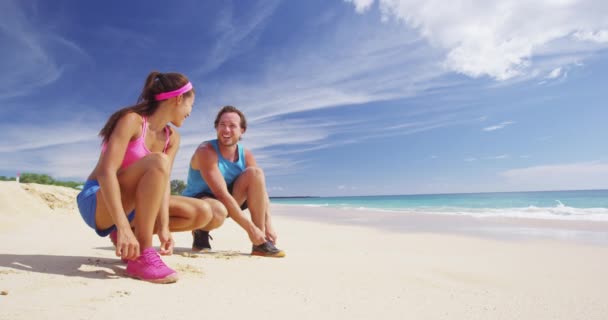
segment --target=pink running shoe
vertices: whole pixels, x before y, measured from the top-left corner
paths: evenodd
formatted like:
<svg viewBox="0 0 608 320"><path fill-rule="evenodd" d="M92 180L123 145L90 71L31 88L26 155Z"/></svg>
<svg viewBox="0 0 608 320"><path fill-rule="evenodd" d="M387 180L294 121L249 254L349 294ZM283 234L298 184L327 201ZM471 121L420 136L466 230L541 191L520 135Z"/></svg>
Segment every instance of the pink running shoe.
<svg viewBox="0 0 608 320"><path fill-rule="evenodd" d="M117 231L116 229L112 231L109 236L111 241L115 248L117 245ZM126 259L121 258L121 260L123 263L127 263L129 261Z"/></svg>
<svg viewBox="0 0 608 320"><path fill-rule="evenodd" d="M153 283L172 283L178 281L178 276L177 272L168 267L162 260L159 255L153 247L150 247L142 251L140 256L135 260L128 260L126 271L129 276Z"/></svg>

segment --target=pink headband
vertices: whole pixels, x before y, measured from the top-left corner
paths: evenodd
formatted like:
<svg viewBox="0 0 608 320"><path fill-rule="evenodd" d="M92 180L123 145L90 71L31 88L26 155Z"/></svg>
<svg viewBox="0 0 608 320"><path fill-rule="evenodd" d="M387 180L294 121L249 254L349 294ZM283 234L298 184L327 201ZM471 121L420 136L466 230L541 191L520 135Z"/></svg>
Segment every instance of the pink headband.
<svg viewBox="0 0 608 320"><path fill-rule="evenodd" d="M157 101L165 100L167 99L178 96L186 92L190 91L193 87L190 81L187 84L180 88L176 90L162 93L155 95L156 102Z"/></svg>

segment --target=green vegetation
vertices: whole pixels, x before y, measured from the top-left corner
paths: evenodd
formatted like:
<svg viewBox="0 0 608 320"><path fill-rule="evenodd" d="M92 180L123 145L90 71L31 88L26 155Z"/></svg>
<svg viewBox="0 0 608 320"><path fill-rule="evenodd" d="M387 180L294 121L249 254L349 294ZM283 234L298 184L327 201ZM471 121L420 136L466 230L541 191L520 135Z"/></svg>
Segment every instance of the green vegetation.
<svg viewBox="0 0 608 320"><path fill-rule="evenodd" d="M48 185L54 185L68 187L78 189L77 187L85 184L81 182L67 181L58 181L54 179L50 176L45 174L25 173L20 174L20 183L34 183ZM175 195L179 195L186 187L185 181L180 180L171 180L171 194ZM14 181L17 179L14 177L0 176L0 181Z"/></svg>
<svg viewBox="0 0 608 320"><path fill-rule="evenodd" d="M44 174L28 173L22 173L19 180L23 183L33 183L49 185L54 185L68 187L77 189L77 187L82 185L82 182L66 181L58 181L54 179L48 175ZM15 180L15 178L10 178L11 182Z"/></svg>
<svg viewBox="0 0 608 320"><path fill-rule="evenodd" d="M180 195L182 191L186 188L186 184L181 180L171 180L171 184L170 182L171 188L171 194L176 195Z"/></svg>

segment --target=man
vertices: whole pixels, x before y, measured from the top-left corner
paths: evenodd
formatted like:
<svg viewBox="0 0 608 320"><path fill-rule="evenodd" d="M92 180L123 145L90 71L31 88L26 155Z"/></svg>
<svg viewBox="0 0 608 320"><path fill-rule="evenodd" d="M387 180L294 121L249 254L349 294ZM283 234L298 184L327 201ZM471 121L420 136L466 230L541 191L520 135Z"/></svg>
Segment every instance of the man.
<svg viewBox="0 0 608 320"><path fill-rule="evenodd" d="M214 123L217 134L217 139L204 142L198 147L191 159L186 188L182 194L186 196L198 198L213 198L222 203L226 208L229 216L246 231L252 243L252 255L272 257L284 257L285 253L276 247L277 236L273 226L269 208L269 199L266 189L264 173L257 165L252 153L238 143L247 128L247 122L243 112L232 106L224 106L218 113ZM192 250L197 251L210 249L208 230L194 230ZM242 211L248 208L252 219L250 221Z"/></svg>

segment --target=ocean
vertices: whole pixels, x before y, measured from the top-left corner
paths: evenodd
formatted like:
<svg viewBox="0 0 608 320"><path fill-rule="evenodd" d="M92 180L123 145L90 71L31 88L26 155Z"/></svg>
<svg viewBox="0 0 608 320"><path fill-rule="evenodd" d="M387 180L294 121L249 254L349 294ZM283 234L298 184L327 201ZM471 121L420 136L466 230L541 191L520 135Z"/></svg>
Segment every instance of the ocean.
<svg viewBox="0 0 608 320"><path fill-rule="evenodd" d="M271 203L320 207L328 207L354 210L362 210L383 211L406 214L410 213L460 215L479 217L505 217L562 220L601 221L608 221L608 190L580 190L574 191L507 192L491 193L407 195L373 196L319 197L271 198Z"/></svg>

